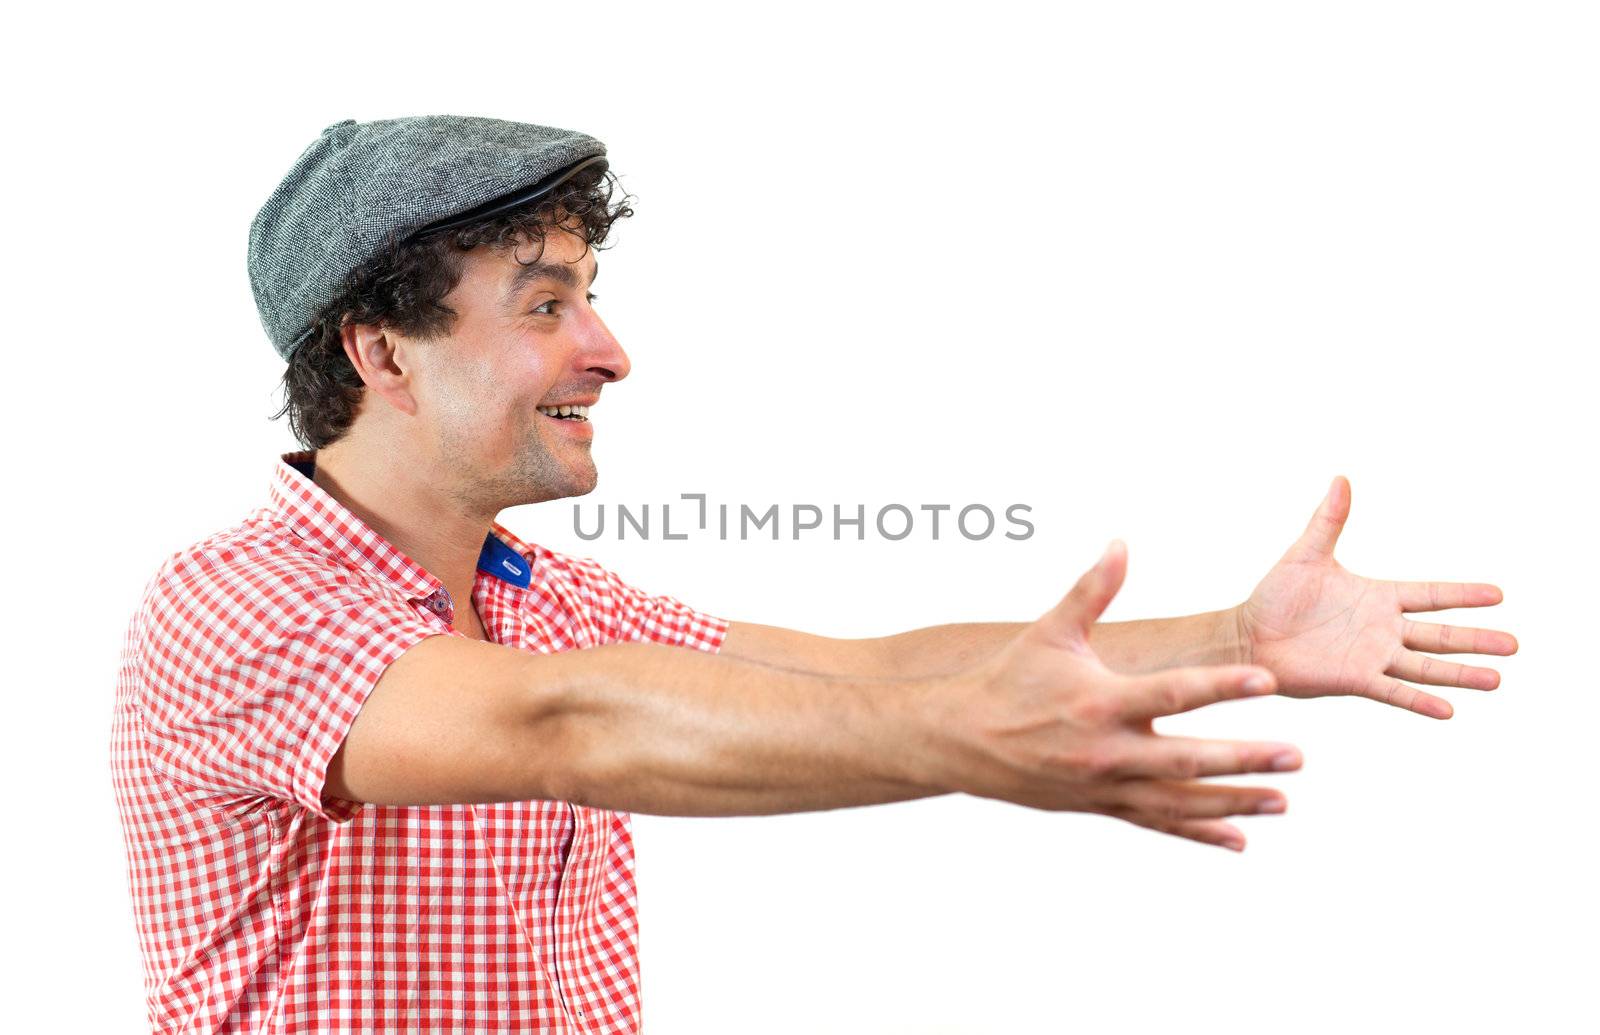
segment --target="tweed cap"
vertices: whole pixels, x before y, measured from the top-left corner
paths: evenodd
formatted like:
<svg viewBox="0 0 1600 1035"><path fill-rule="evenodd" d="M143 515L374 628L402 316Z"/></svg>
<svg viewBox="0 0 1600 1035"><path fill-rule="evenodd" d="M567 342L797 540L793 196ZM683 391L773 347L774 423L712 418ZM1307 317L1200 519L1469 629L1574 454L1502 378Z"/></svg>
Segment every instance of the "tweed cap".
<svg viewBox="0 0 1600 1035"><path fill-rule="evenodd" d="M285 359L309 336L314 318L336 296L350 270L380 254L389 243L470 221L538 198L583 168L606 165L601 141L576 131L488 118L438 115L359 122L349 119L331 124L306 148L254 218L249 231L248 272L260 319L275 349Z"/></svg>

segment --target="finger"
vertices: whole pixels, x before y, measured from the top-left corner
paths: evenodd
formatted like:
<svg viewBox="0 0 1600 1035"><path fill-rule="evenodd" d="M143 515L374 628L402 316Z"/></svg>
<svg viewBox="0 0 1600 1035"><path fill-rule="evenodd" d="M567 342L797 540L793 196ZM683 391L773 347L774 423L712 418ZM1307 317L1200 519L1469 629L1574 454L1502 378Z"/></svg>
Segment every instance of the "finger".
<svg viewBox="0 0 1600 1035"><path fill-rule="evenodd" d="M1519 645L1515 637L1508 633L1485 629L1416 622L1405 620L1402 643L1406 648L1438 654L1457 654L1461 653L1503 655L1516 654Z"/></svg>
<svg viewBox="0 0 1600 1035"><path fill-rule="evenodd" d="M1132 678L1122 696L1121 717L1128 719L1174 714L1229 699L1269 695L1276 690L1277 684L1270 670L1254 665L1228 665L1224 666L1194 666L1171 669Z"/></svg>
<svg viewBox="0 0 1600 1035"><path fill-rule="evenodd" d="M1492 669L1439 660L1410 650L1398 649L1384 675L1430 685L1492 690L1499 686L1500 680L1498 672Z"/></svg>
<svg viewBox="0 0 1600 1035"><path fill-rule="evenodd" d="M1438 719L1449 719L1453 714L1453 706L1447 701L1392 678L1378 677L1362 691L1360 695L1422 715Z"/></svg>
<svg viewBox="0 0 1600 1035"><path fill-rule="evenodd" d="M1126 569L1126 545L1119 539L1114 539L1094 566L1082 575L1068 593L1044 618L1047 625L1062 633L1075 633L1087 639L1090 628L1099 618L1121 587Z"/></svg>
<svg viewBox="0 0 1600 1035"><path fill-rule="evenodd" d="M1247 842L1243 834L1236 826L1221 820L1189 820L1174 822L1156 820L1131 813L1116 817L1137 825L1176 836L1241 852Z"/></svg>
<svg viewBox="0 0 1600 1035"><path fill-rule="evenodd" d="M1291 549L1291 553L1305 558L1316 557L1331 557L1350 510L1350 488L1347 478L1336 476L1300 538Z"/></svg>
<svg viewBox="0 0 1600 1035"><path fill-rule="evenodd" d="M1177 822L1193 819L1215 819L1232 815L1283 812L1286 808L1286 800L1282 793L1272 788L1252 788L1159 780L1136 779L1109 785L1105 795L1118 806L1158 821Z"/></svg>
<svg viewBox="0 0 1600 1035"><path fill-rule="evenodd" d="M1148 778L1184 781L1207 777L1263 772L1281 772L1298 770L1304 761L1296 746L1285 743L1233 741L1140 734L1131 735L1111 748L1099 765L1088 767L1095 776L1122 778Z"/></svg>
<svg viewBox="0 0 1600 1035"><path fill-rule="evenodd" d="M1420 612L1472 607L1491 606L1502 602L1503 594L1499 588L1491 584L1435 582L1395 582L1395 588L1402 612Z"/></svg>

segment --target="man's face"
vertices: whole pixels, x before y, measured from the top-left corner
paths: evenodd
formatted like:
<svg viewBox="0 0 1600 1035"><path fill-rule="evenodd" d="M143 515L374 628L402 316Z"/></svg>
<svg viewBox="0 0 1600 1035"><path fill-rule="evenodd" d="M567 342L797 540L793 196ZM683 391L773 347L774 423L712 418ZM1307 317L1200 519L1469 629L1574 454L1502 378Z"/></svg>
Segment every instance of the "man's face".
<svg viewBox="0 0 1600 1035"><path fill-rule="evenodd" d="M554 229L547 233L541 255L537 241L503 249L475 248L463 257L463 278L443 302L458 314L449 336L417 343L412 352L419 371L414 383L420 421L432 437L438 460L457 477L451 480L463 504L493 512L505 507L584 494L596 487L597 473L591 454L594 412L585 419L562 418L540 411L540 407L595 405L604 384L627 376L630 360L592 307L588 289L597 272L595 256L581 237Z"/></svg>

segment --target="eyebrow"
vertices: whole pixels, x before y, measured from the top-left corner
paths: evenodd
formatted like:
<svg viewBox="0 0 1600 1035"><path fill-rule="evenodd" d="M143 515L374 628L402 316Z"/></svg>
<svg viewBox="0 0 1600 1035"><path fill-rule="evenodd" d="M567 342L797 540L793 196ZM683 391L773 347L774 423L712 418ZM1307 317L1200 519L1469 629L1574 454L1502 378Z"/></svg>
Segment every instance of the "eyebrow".
<svg viewBox="0 0 1600 1035"><path fill-rule="evenodd" d="M541 261L528 264L521 264L510 280L502 298L502 304L507 310L530 282L542 279L552 280L568 288L577 288L578 277L573 264L559 261ZM598 262L596 262L593 276L588 283L591 287L598 276Z"/></svg>

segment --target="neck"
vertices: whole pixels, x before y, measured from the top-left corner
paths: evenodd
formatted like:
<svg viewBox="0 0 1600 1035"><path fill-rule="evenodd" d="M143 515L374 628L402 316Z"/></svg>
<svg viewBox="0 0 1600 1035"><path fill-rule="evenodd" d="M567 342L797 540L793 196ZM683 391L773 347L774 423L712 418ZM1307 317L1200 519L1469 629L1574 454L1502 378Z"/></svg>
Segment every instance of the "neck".
<svg viewBox="0 0 1600 1035"><path fill-rule="evenodd" d="M495 515L477 511L448 489L442 480L430 479L431 466L395 450L373 451L355 440L343 439L316 452L313 482L445 585L455 603L458 626L465 609L471 608L478 557Z"/></svg>

